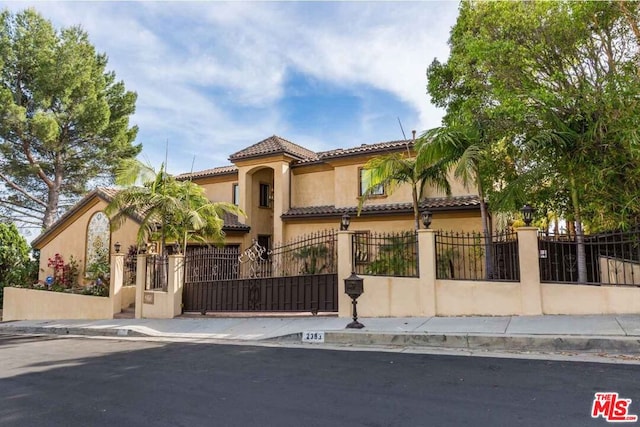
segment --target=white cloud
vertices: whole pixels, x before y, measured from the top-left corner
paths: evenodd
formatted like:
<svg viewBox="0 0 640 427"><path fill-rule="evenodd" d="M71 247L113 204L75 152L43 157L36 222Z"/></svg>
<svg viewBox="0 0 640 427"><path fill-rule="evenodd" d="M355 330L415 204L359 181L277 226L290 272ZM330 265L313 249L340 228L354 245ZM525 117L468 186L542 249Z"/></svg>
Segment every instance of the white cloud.
<svg viewBox="0 0 640 427"><path fill-rule="evenodd" d="M457 3L449 2L296 2L273 3L269 2L103 2L37 2L32 4L22 2L5 4L13 11L32 5L58 27L81 24L98 50L109 54L109 66L129 89L138 92L137 112L133 120L140 128L140 140L148 157L157 162L164 160L164 146L167 139L180 151L180 159L172 159L177 172L190 169L192 156L196 155L196 170L224 164L231 153L276 133L317 150L333 149L337 143L303 134L284 119L276 104L284 95L288 72L304 73L366 100L363 112L353 129L344 129L345 141L359 134L358 142L374 142L380 140L374 134L379 114L375 105L367 104L367 88L387 91L414 110L416 123L404 123L409 128L421 129L438 125L442 113L430 105L426 93L426 68L435 56L446 60L449 30L457 14Z"/></svg>

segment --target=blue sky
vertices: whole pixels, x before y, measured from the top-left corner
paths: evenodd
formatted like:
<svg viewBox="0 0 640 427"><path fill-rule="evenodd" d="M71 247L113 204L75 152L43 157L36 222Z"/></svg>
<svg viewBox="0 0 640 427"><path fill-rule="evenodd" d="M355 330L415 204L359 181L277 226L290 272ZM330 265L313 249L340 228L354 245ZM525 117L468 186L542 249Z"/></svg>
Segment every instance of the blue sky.
<svg viewBox="0 0 640 427"><path fill-rule="evenodd" d="M109 55L108 68L139 96L132 122L140 127L137 142L143 144L142 158L157 167L164 160L167 141L169 148L168 170L173 173L189 172L193 161L195 171L227 165L229 155L274 134L281 136L315 151L400 139L399 117L408 138L412 129L420 131L439 125L443 112L431 105L426 90L426 69L434 58L447 60L449 31L457 16L458 2L233 2L6 2L1 5L14 12L32 6L58 28L80 24L87 32L98 51Z"/></svg>

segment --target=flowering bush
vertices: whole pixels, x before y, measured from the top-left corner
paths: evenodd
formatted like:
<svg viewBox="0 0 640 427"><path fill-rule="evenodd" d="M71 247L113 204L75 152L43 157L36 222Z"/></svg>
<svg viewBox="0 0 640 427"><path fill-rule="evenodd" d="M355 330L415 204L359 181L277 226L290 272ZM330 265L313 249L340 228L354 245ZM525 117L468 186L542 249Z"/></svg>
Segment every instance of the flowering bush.
<svg viewBox="0 0 640 427"><path fill-rule="evenodd" d="M58 253L56 253L53 258L48 258L48 267L53 268L53 283L46 283L52 287L56 287L66 289L70 288L77 284L79 273L78 261L71 255L68 263L65 263L63 257Z"/></svg>

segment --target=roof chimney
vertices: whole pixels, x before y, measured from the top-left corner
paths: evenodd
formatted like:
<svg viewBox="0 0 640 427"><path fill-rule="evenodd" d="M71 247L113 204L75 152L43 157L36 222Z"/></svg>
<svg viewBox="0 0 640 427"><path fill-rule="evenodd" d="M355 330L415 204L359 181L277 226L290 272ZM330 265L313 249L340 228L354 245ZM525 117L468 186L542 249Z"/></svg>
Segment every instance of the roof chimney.
<svg viewBox="0 0 640 427"><path fill-rule="evenodd" d="M412 130L413 137L413 141L415 141L416 137L416 130Z"/></svg>

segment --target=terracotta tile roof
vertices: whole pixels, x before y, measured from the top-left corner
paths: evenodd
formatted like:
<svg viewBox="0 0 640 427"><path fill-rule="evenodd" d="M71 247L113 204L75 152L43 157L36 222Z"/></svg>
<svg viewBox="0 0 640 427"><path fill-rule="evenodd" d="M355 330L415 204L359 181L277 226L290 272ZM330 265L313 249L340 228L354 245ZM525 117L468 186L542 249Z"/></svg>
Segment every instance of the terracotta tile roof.
<svg viewBox="0 0 640 427"><path fill-rule="evenodd" d="M341 148L318 153L318 159L322 160L326 159L351 156L364 154L384 152L385 151L396 151L400 149L406 149L407 145L412 148L413 144L412 140L399 140L397 141L381 142L373 144L361 144L360 146L343 149Z"/></svg>
<svg viewBox="0 0 640 427"><path fill-rule="evenodd" d="M420 208L436 211L475 209L479 208L479 197L471 195L467 196L432 198L424 199L420 204ZM282 219L321 217L339 217L345 212L355 216L357 213L357 207L353 207L337 208L332 205L325 205L321 206L316 206L292 208L282 215ZM360 214L364 216L375 215L400 214L413 213L412 203L397 203L395 204L371 205L364 205Z"/></svg>
<svg viewBox="0 0 640 427"><path fill-rule="evenodd" d="M232 165L217 167L210 169L195 172L191 173L184 173L176 176L175 178L178 180L184 180L198 178L203 178L207 177L224 175L237 173L238 169L236 166Z"/></svg>
<svg viewBox="0 0 640 427"><path fill-rule="evenodd" d="M240 223L237 216L231 213L225 212L223 218L224 222L223 231L239 231L250 232L250 226Z"/></svg>
<svg viewBox="0 0 640 427"><path fill-rule="evenodd" d="M233 154L228 159L233 162L238 160L257 157L274 154L288 154L300 160L312 160L317 158L317 154L314 152L278 136L274 135L266 139Z"/></svg>

